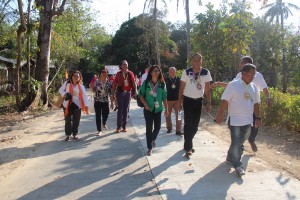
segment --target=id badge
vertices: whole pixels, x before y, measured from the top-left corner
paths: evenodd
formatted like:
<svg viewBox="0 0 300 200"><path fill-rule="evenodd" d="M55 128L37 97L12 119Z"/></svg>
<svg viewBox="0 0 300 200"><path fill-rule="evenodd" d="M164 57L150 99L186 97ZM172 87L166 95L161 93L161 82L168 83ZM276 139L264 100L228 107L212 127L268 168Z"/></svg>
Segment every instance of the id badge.
<svg viewBox="0 0 300 200"><path fill-rule="evenodd" d="M154 105L156 109L159 108L159 104L157 100L154 104Z"/></svg>

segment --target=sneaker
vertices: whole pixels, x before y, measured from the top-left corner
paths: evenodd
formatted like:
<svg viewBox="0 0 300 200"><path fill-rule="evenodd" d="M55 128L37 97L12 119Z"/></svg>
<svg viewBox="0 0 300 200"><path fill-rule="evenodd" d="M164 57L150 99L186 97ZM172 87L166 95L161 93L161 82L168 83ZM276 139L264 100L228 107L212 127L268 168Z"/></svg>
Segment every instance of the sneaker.
<svg viewBox="0 0 300 200"><path fill-rule="evenodd" d="M95 135L100 136L102 135L102 132L100 131Z"/></svg>
<svg viewBox="0 0 300 200"><path fill-rule="evenodd" d="M156 147L156 143L153 139L152 143L152 147L155 148Z"/></svg>
<svg viewBox="0 0 300 200"><path fill-rule="evenodd" d="M192 151L187 151L185 155L188 159L192 154Z"/></svg>
<svg viewBox="0 0 300 200"><path fill-rule="evenodd" d="M176 135L181 136L183 135L183 133L179 131L178 132L177 130Z"/></svg>
<svg viewBox="0 0 300 200"><path fill-rule="evenodd" d="M246 174L245 173L245 172L242 166L238 166L240 167L235 168L236 172L240 177Z"/></svg>
<svg viewBox="0 0 300 200"><path fill-rule="evenodd" d="M172 131L172 129L168 129L167 132L167 133L171 133Z"/></svg>
<svg viewBox="0 0 300 200"><path fill-rule="evenodd" d="M252 150L253 152L257 152L258 150L257 145L253 142L249 142Z"/></svg>

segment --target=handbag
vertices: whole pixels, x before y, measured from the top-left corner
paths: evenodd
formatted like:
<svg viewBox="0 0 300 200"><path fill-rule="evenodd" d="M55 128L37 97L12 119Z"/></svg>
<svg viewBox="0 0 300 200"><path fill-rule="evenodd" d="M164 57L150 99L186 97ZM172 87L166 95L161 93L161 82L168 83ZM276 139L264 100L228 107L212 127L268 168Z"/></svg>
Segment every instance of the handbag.
<svg viewBox="0 0 300 200"><path fill-rule="evenodd" d="M145 105L141 102L140 97L139 95L137 98L137 103L138 107L139 107L143 108L144 106ZM145 94L143 96L145 99L146 90L147 82L145 82L144 91L145 89Z"/></svg>
<svg viewBox="0 0 300 200"><path fill-rule="evenodd" d="M64 100L63 96L60 95L62 94L58 94L57 99L55 103L53 105L58 108L62 108L62 105Z"/></svg>
<svg viewBox="0 0 300 200"><path fill-rule="evenodd" d="M94 103L94 99L92 95L91 95L89 99L89 106L88 107L89 113L95 113Z"/></svg>

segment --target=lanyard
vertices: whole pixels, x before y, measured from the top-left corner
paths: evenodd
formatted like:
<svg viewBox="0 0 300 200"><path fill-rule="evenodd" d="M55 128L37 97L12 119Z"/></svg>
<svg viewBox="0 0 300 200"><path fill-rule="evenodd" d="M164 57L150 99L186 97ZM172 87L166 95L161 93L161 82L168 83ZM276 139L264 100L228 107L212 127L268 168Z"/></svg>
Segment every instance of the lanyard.
<svg viewBox="0 0 300 200"><path fill-rule="evenodd" d="M156 93L158 86L158 81L154 86L154 84L151 80L150 84L151 90L154 92L152 93Z"/></svg>
<svg viewBox="0 0 300 200"><path fill-rule="evenodd" d="M244 88L245 91L244 96L246 100L250 100L248 99L252 100L252 98L249 92L248 88L249 84L248 86L241 78L240 80L242 81Z"/></svg>

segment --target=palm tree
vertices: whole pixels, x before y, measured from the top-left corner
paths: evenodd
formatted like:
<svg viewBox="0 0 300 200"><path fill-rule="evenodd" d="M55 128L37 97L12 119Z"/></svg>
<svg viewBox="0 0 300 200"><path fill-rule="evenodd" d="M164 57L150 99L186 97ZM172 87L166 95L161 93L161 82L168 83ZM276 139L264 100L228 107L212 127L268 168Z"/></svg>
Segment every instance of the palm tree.
<svg viewBox="0 0 300 200"><path fill-rule="evenodd" d="M157 0L145 0L144 4L144 8L143 12L145 11L146 7L154 9L153 10L153 17L155 21L155 47L156 51L157 63L160 67L161 65L160 54L159 41L158 32L158 28L157 11ZM165 6L167 5L165 0L161 0ZM130 2L131 4L132 0Z"/></svg>
<svg viewBox="0 0 300 200"><path fill-rule="evenodd" d="M186 29L187 45L187 62L188 60L188 59L191 54L191 45L190 34L191 26L190 21L189 4L189 0L183 0L184 5L185 5L186 21ZM180 0L177 0L177 9L178 11L179 3ZM201 5L202 5L202 1L200 0L198 0L198 4Z"/></svg>
<svg viewBox="0 0 300 200"><path fill-rule="evenodd" d="M276 2L268 4L266 4L267 0L263 0L265 5L261 8L264 9L268 9L265 15L266 18L269 18L270 22L274 21L274 19L276 19L276 23L279 27L279 19L280 21L281 34L282 44L282 67L283 71L282 84L282 92L286 93L287 89L288 75L286 63L286 51L284 43L284 20L288 18L290 16L288 15L293 15L290 9L292 8L298 10L300 9L299 7L293 4L284 2L281 0L276 0Z"/></svg>

